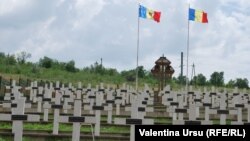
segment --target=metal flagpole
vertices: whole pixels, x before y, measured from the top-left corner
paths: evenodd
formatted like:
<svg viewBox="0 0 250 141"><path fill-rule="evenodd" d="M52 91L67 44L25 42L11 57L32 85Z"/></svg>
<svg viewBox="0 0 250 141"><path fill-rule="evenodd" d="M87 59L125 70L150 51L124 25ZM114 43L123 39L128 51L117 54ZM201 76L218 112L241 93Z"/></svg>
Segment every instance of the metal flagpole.
<svg viewBox="0 0 250 141"><path fill-rule="evenodd" d="M188 75L188 71L189 61L188 63L189 59L188 61L189 53L189 14L190 4L188 4L188 30L187 43L187 61L186 74L186 89L188 93L188 78L189 80Z"/></svg>
<svg viewBox="0 0 250 141"><path fill-rule="evenodd" d="M137 56L136 71L136 92L138 92L138 67L139 53L139 35L140 27L139 29L140 25L139 11L140 13L139 9L140 7L140 3L138 3L138 24L137 39Z"/></svg>

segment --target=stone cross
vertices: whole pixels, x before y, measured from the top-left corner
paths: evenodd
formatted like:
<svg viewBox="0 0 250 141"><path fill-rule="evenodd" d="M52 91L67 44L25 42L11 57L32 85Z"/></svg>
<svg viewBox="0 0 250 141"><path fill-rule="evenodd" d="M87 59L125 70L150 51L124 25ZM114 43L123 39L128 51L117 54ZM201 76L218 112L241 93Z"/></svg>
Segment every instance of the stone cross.
<svg viewBox="0 0 250 141"><path fill-rule="evenodd" d="M10 101L14 101L20 98L22 95L19 90L20 89L22 88L20 86L16 86L16 81L14 80L12 80L12 82L11 86L6 86L6 89L10 89L10 93L6 93L4 99L4 100L8 101L12 100Z"/></svg>
<svg viewBox="0 0 250 141"><path fill-rule="evenodd" d="M14 133L14 141L22 141L23 129L23 121L40 121L40 116L38 115L25 115L24 112L25 106L25 102L26 98L24 97L20 97L22 98L17 99L17 106L12 112L12 114L0 114L0 120L7 121L12 121L12 133Z"/></svg>
<svg viewBox="0 0 250 141"><path fill-rule="evenodd" d="M118 90L119 91L116 90L115 102L116 106L116 115L120 115L120 106L122 102L122 97L120 95L120 91Z"/></svg>
<svg viewBox="0 0 250 141"><path fill-rule="evenodd" d="M138 114L138 103L140 103L139 99L134 99L134 100L130 102L132 102L131 117L132 118L115 118L115 124L122 125L130 125L130 141L134 141L135 139L135 125L148 124L148 125L153 124L154 124L154 120L152 119L147 119L139 118L137 112Z"/></svg>
<svg viewBox="0 0 250 141"><path fill-rule="evenodd" d="M37 81L34 81L33 84L32 91L31 89L32 93L32 98L34 99L32 99L34 104L35 103L37 102L37 92L38 88Z"/></svg>
<svg viewBox="0 0 250 141"><path fill-rule="evenodd" d="M36 100L37 98L37 112L41 113L42 111L42 105L43 97L44 97L43 93L44 89L43 91L44 88L42 87L38 87L38 94L35 96L37 96Z"/></svg>
<svg viewBox="0 0 250 141"><path fill-rule="evenodd" d="M44 112L43 121L48 121L49 108L50 109L51 108L51 104L52 90L47 87L47 84L45 84L45 93L43 99L43 106ZM50 84L50 88L51 88L53 84L51 82Z"/></svg>
<svg viewBox="0 0 250 141"><path fill-rule="evenodd" d="M108 91L107 94L107 98L106 103L108 104L105 108L104 106L104 110L108 111L107 123L111 124L112 122L112 114L113 110L114 98L113 93L115 92L112 90L110 91Z"/></svg>
<svg viewBox="0 0 250 141"><path fill-rule="evenodd" d="M235 109L237 110L231 110L231 114L232 113L235 115L237 115L237 121L232 121L231 124L236 125L243 125L242 116L242 109L245 108L243 103L242 96L242 95L238 93L239 94L234 96L235 98L235 102L234 100Z"/></svg>
<svg viewBox="0 0 250 141"><path fill-rule="evenodd" d="M206 92L204 96L203 103L203 107L205 107L205 120L201 122L203 123L201 124L209 125L214 124L212 123L214 122L210 121L209 116L210 112L210 108L212 107L210 94L207 92Z"/></svg>
<svg viewBox="0 0 250 141"><path fill-rule="evenodd" d="M84 109L86 110L90 110L94 112L95 112L95 136L99 136L100 134L100 125L101 111L105 110L104 109L104 106L102 106L103 93L101 92L96 92L95 98L94 96L93 98L96 102L95 101L95 105L84 105Z"/></svg>
<svg viewBox="0 0 250 141"><path fill-rule="evenodd" d="M92 91L88 91L87 93L88 99L88 101L90 105L90 107L93 107L96 97L95 92L91 90ZM89 112L90 114L94 114L94 111L92 109L88 109L91 110Z"/></svg>
<svg viewBox="0 0 250 141"><path fill-rule="evenodd" d="M78 87L76 91L76 97L77 99L81 99L82 97L81 98L82 94L83 91L81 82L78 82Z"/></svg>
<svg viewBox="0 0 250 141"><path fill-rule="evenodd" d="M73 123L72 137L72 141L80 141L81 125L81 123L95 123L95 119L91 117L85 116L86 117L81 116L81 110L82 112L81 106L82 104L81 99L75 99L74 104L74 109L73 116L59 116L59 120L57 121L64 123Z"/></svg>
<svg viewBox="0 0 250 141"><path fill-rule="evenodd" d="M59 124L58 117L59 119L60 109L64 108L63 107L63 105L61 105L61 101L62 95L60 92L59 82L57 80L56 85L55 89L54 87L55 91L55 104L52 105L51 108L54 109L54 113L53 128L53 134L57 135L58 134Z"/></svg>
<svg viewBox="0 0 250 141"><path fill-rule="evenodd" d="M197 91L195 92L194 103L196 107L196 114L195 112L196 118L199 118L200 116L200 109L198 108L202 107L202 102L201 104L202 101L201 96L201 92L199 91Z"/></svg>
<svg viewBox="0 0 250 141"><path fill-rule="evenodd" d="M172 94L170 94L168 99L167 99L169 103L167 103L167 106L170 106L168 107L167 108L167 111L172 118L172 120L177 120L177 112L176 114L175 110L178 106L179 104L177 100L177 94L173 92L170 93Z"/></svg>
<svg viewBox="0 0 250 141"><path fill-rule="evenodd" d="M73 99L72 97L73 93L71 92L71 88L67 88L69 89L65 89L64 95L62 96L64 100L63 105L63 111L64 113L68 113L68 109L69 110L72 108L70 104L68 103L72 103Z"/></svg>
<svg viewBox="0 0 250 141"><path fill-rule="evenodd" d="M220 115L220 125L226 125L226 116L229 115L229 110L227 110L226 105L226 96L227 95L223 94L218 95L220 96L219 101L220 106L218 110L211 110L211 114L215 114Z"/></svg>

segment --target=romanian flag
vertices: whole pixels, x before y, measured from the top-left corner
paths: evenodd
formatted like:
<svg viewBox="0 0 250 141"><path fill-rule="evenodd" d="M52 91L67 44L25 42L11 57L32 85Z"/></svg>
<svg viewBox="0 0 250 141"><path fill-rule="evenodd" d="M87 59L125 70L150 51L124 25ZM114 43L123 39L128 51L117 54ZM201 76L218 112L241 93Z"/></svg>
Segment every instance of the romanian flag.
<svg viewBox="0 0 250 141"><path fill-rule="evenodd" d="M195 21L203 23L208 23L207 14L206 12L205 14L205 12L201 10L197 10L189 8L189 20L194 21Z"/></svg>
<svg viewBox="0 0 250 141"><path fill-rule="evenodd" d="M149 9L141 5L139 7L139 17L147 19L151 19L157 22L161 22L160 21L161 12L158 12L151 9Z"/></svg>

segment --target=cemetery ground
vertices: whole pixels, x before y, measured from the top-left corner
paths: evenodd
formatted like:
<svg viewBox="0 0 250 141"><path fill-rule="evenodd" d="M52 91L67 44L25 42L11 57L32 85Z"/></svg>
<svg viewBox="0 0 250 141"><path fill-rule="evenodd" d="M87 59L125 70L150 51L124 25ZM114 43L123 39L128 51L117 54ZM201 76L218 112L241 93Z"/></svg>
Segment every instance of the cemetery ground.
<svg viewBox="0 0 250 141"><path fill-rule="evenodd" d="M16 81L12 80L10 85L4 86L4 94L3 98L0 102L0 140L12 140L16 141L27 140L39 140L43 141L62 140L71 140L78 141L82 140L113 141L121 140L128 141L133 141L135 126L139 124L146 125L218 125L242 125L250 123L250 98L247 91L236 88L231 92L226 89L220 91L214 87L194 90L190 85L188 92L185 90L171 90L170 86L166 85L162 91L157 91L151 88L146 84L137 91L130 85L124 84L119 87L102 83L95 85L88 84L84 87L80 81L76 86L71 83L65 84L59 82L53 83L48 82L44 83L39 83L33 80L28 86L24 87L17 85Z"/></svg>

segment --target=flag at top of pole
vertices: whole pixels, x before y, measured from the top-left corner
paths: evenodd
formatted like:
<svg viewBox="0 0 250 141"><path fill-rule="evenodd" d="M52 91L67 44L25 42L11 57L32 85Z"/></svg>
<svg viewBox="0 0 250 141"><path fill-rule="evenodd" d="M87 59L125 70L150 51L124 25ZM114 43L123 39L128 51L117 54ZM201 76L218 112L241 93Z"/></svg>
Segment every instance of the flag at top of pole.
<svg viewBox="0 0 250 141"><path fill-rule="evenodd" d="M194 21L202 23L208 23L207 13L201 10L194 9L190 8L190 4L188 4L188 22L187 26L188 24L187 32L188 30L187 43L187 67L185 68L187 68L186 72L187 70L186 75L187 79L186 80L186 89L188 92L188 80L189 82L188 78L189 80L188 76L189 72L188 74L189 58L189 21Z"/></svg>
<svg viewBox="0 0 250 141"><path fill-rule="evenodd" d="M155 11L151 9L145 7L141 5L139 5L139 17L147 19L151 19L159 23L160 22L161 12Z"/></svg>
<svg viewBox="0 0 250 141"><path fill-rule="evenodd" d="M189 20L203 23L208 23L207 14L206 12L205 14L205 12L201 10L197 10L195 9L189 8Z"/></svg>

